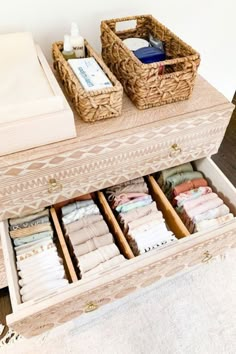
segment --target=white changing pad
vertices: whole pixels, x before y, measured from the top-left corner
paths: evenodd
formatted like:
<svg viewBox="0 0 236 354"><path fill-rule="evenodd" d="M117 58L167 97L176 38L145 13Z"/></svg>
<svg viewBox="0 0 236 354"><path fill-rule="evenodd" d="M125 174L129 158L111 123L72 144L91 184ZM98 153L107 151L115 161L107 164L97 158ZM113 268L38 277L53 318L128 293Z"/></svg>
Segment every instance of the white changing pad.
<svg viewBox="0 0 236 354"><path fill-rule="evenodd" d="M51 87L49 82L40 64L37 54L36 48L31 33L23 32L25 33L16 33L0 35L0 46L2 55L0 57L0 123L5 123L58 111L63 109L63 102L62 97L56 95Z"/></svg>

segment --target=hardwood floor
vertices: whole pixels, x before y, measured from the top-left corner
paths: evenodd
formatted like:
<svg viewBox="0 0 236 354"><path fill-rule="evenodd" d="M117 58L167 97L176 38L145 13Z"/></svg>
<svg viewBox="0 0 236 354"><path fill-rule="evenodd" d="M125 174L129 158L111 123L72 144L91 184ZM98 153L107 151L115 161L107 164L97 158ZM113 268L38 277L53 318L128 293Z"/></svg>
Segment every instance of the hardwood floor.
<svg viewBox="0 0 236 354"><path fill-rule="evenodd" d="M236 185L236 108L235 108L229 125L222 143L218 153L213 158L214 161L228 178L232 183L235 187ZM236 93L232 102L236 105Z"/></svg>
<svg viewBox="0 0 236 354"><path fill-rule="evenodd" d="M0 324L6 325L6 316L12 312L11 304L9 294L8 288L5 288L0 290ZM8 326L7 328L6 326L2 334L0 333L0 340L4 337L8 330Z"/></svg>

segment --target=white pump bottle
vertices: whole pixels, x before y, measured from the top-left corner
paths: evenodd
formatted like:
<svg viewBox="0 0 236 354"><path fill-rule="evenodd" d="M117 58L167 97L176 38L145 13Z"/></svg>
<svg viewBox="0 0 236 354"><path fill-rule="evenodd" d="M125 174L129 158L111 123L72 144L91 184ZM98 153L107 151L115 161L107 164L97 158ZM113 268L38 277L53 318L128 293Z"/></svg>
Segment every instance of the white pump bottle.
<svg viewBox="0 0 236 354"><path fill-rule="evenodd" d="M84 38L81 36L80 36L78 27L76 23L74 21L71 25L71 44L75 54L76 59L77 58L84 58L85 56Z"/></svg>

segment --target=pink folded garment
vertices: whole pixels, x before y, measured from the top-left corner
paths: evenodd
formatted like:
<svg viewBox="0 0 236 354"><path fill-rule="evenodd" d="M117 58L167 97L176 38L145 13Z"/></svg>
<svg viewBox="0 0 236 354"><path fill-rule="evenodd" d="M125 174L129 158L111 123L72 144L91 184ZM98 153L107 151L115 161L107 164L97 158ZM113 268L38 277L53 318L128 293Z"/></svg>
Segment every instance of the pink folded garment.
<svg viewBox="0 0 236 354"><path fill-rule="evenodd" d="M207 186L208 187L201 187L193 189L190 190L179 194L179 195L174 198L172 202L173 206L177 206L176 205L179 207L183 206L183 204L187 201L195 199L203 195L205 195L212 192L212 190L211 188Z"/></svg>
<svg viewBox="0 0 236 354"><path fill-rule="evenodd" d="M128 227L128 223L138 219L153 212L157 210L156 204L157 203L153 202L152 203L145 206L141 207L131 210L126 213L120 213L119 216L119 220L121 225L124 225L124 227Z"/></svg>
<svg viewBox="0 0 236 354"><path fill-rule="evenodd" d="M196 207L206 203L211 200L218 198L218 195L215 193L210 193L201 196L196 199L187 201L184 203L183 208L186 213L188 213L191 209L196 208Z"/></svg>
<svg viewBox="0 0 236 354"><path fill-rule="evenodd" d="M187 213L186 213L189 218L192 219L196 216L212 209L214 209L218 207L224 203L223 200L218 197L217 197L213 199L208 201L203 204L201 204L191 209L189 209Z"/></svg>
<svg viewBox="0 0 236 354"><path fill-rule="evenodd" d="M181 184L175 186L175 187L173 190L173 196L175 197L179 195L179 194L190 190L195 189L199 187L204 187L208 186L208 182L203 178L198 178L196 179L190 180L186 182L181 183Z"/></svg>
<svg viewBox="0 0 236 354"><path fill-rule="evenodd" d="M195 224L205 220L211 220L229 214L230 212L229 208L224 204L223 204L218 207L207 211L203 213L197 215L193 217L193 219L188 218L186 214L180 214L180 216L183 221L190 232L191 233L193 233L194 232Z"/></svg>
<svg viewBox="0 0 236 354"><path fill-rule="evenodd" d="M115 208L120 205L124 204L133 200L137 198L141 198L146 196L148 194L146 193L122 193L115 197L115 198L112 204L112 208Z"/></svg>

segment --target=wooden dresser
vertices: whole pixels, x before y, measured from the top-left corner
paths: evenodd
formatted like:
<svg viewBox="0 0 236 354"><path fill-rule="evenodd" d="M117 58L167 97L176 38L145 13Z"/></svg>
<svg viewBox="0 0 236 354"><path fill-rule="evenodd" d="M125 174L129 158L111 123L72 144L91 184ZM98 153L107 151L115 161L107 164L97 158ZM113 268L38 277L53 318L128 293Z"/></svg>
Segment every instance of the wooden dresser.
<svg viewBox="0 0 236 354"><path fill-rule="evenodd" d="M14 254L9 246L10 239L8 233L7 219L48 206L134 178L151 174L157 171L189 161L196 161L197 168L204 173L210 183L236 215L236 190L209 157L217 153L232 113L233 105L202 78L198 76L192 97L189 100L143 111L137 110L126 96L124 97L123 112L121 117L90 124L85 123L76 118L77 137L66 141L0 157L0 211L2 244L9 287L14 312L7 317L8 324L20 333L26 336L36 335L55 326L112 301L163 278L202 262L207 262L216 255L224 253L227 248L236 247L236 221L232 221L219 228L206 232L197 233L180 239L174 244L160 250L154 250L141 256L128 260L121 265L95 276L88 280L83 279L70 284L66 288L47 297L21 304L14 260Z"/></svg>

